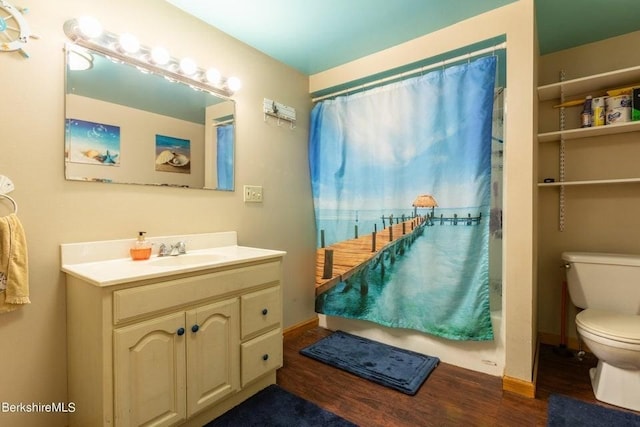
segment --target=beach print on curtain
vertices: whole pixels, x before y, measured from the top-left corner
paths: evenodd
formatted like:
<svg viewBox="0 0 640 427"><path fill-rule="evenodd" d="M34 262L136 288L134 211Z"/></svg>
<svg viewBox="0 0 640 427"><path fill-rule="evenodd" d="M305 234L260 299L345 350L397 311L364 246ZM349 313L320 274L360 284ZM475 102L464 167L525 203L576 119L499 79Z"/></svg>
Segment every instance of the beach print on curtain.
<svg viewBox="0 0 640 427"><path fill-rule="evenodd" d="M371 260L344 274L345 281L334 280L320 287L316 299L316 311L329 315L367 320L386 326L412 329L454 340L493 340L489 302L488 252L491 193L491 162L492 118L496 63L496 57L486 57L357 94L320 102L312 109L309 156L314 206L320 247L333 248L333 264L336 271L360 256ZM376 239L376 251L359 249L368 255L349 253L356 234L361 241ZM394 223L393 236L389 237L389 222ZM400 229L405 223L405 235Z"/></svg>

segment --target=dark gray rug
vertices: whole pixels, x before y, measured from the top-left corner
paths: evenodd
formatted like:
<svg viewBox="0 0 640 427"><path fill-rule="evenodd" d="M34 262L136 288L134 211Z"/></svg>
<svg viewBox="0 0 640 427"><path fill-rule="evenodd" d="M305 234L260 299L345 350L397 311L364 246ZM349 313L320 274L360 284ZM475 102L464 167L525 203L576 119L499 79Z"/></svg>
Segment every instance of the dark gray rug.
<svg viewBox="0 0 640 427"><path fill-rule="evenodd" d="M356 427L356 425L306 400L292 394L276 385L271 385L206 425L203 427L309 427Z"/></svg>
<svg viewBox="0 0 640 427"><path fill-rule="evenodd" d="M340 331L336 331L332 334L301 350L300 353L304 355L367 379L410 395L414 395L439 362L438 358L424 355L416 352L402 349Z"/></svg>
<svg viewBox="0 0 640 427"><path fill-rule="evenodd" d="M549 397L548 406L548 415L547 426L550 427L614 427L640 427L640 414L633 413L614 409L574 399L566 396L553 394Z"/></svg>

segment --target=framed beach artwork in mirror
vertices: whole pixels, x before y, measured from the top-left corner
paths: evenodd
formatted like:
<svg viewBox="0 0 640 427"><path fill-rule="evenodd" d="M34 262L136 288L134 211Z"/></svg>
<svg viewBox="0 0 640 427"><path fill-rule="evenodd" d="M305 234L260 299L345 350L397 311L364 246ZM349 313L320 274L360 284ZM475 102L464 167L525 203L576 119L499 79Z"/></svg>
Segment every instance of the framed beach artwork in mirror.
<svg viewBox="0 0 640 427"><path fill-rule="evenodd" d="M76 45L67 45L65 50L66 62L65 85L65 176L67 180L136 184L234 191L235 123L235 105L233 100L204 91L195 89L184 83L170 80L163 76L143 71L125 62L112 60L101 53L84 48L80 53ZM79 70L74 65L74 55L83 55L90 63L89 69Z"/></svg>

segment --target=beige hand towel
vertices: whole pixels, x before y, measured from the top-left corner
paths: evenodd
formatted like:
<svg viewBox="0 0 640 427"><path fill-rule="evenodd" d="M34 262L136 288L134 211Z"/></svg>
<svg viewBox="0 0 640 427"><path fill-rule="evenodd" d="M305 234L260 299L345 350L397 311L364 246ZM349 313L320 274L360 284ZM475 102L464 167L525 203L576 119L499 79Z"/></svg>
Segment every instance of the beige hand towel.
<svg viewBox="0 0 640 427"><path fill-rule="evenodd" d="M28 272L26 239L22 225L15 214L11 214L0 219L0 313L12 311L25 304L30 303L29 294Z"/></svg>

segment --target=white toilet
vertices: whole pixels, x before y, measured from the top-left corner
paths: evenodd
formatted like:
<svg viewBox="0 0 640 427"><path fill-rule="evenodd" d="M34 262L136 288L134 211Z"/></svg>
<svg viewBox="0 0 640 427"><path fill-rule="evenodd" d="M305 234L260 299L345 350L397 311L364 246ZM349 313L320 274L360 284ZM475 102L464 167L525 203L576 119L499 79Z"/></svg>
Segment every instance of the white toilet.
<svg viewBox="0 0 640 427"><path fill-rule="evenodd" d="M596 398L601 401L631 410L640 411L640 255L575 252L564 252L561 258L566 262L568 291L574 305L583 309L575 318L578 334L598 360L597 368L590 369L591 382Z"/></svg>

